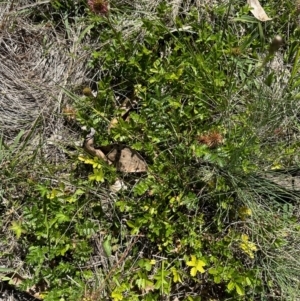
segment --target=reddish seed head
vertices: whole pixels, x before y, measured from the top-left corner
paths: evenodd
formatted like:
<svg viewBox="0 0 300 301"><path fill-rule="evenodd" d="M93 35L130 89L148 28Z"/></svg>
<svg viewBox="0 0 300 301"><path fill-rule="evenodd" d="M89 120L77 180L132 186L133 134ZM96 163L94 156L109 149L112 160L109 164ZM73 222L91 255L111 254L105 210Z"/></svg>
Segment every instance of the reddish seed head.
<svg viewBox="0 0 300 301"><path fill-rule="evenodd" d="M107 15L109 11L109 3L107 1L103 0L88 0L88 4L91 10L92 11L96 14L103 15Z"/></svg>
<svg viewBox="0 0 300 301"><path fill-rule="evenodd" d="M198 136L197 139L201 144L205 144L210 148L215 148L222 144L223 142L223 136L219 133L216 130L205 135Z"/></svg>

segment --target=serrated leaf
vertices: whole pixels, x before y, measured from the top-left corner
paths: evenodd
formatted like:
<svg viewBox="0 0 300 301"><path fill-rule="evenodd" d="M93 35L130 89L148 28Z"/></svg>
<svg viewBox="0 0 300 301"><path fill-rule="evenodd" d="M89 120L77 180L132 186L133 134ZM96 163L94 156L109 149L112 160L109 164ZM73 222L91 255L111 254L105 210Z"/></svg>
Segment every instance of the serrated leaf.
<svg viewBox="0 0 300 301"><path fill-rule="evenodd" d="M148 184L144 181L141 181L141 182L136 185L135 185L134 189L134 193L138 196L140 196L144 194L149 188Z"/></svg>
<svg viewBox="0 0 300 301"><path fill-rule="evenodd" d="M76 195L71 195L73 196L70 196L64 199L69 203L73 203L78 199L74 196Z"/></svg>
<svg viewBox="0 0 300 301"><path fill-rule="evenodd" d="M149 280L146 280L144 289L147 294L149 291L153 291L154 289L154 283Z"/></svg>
<svg viewBox="0 0 300 301"><path fill-rule="evenodd" d="M143 267L147 270L145 271L150 271L152 268L151 261L147 259L144 259L140 261L139 266L141 267Z"/></svg>
<svg viewBox="0 0 300 301"><path fill-rule="evenodd" d="M60 212L56 214L56 217L55 217L58 223L68 222L70 220L69 216L68 216L61 212Z"/></svg>

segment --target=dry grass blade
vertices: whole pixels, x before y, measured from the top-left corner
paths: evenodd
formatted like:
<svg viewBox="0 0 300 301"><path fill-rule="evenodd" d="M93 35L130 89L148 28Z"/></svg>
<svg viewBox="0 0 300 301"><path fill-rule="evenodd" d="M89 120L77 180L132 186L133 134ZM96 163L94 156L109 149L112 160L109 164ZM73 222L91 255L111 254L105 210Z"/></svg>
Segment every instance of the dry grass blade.
<svg viewBox="0 0 300 301"><path fill-rule="evenodd" d="M60 111L60 107L62 100L62 93L61 86L66 87L70 84L75 85L84 82L86 69L84 68L88 55L81 45L76 42L80 33L76 30L70 30L68 40L61 36L53 27L46 24L35 25L29 20L17 13L11 13L11 9L17 7L24 7L32 4L28 1L15 1L12 6L7 3L0 4L0 24L1 28L0 43L0 80L1 84L0 97L0 126L5 135L10 138L21 129L30 129L34 121L40 116L51 133L56 127L57 118L55 118Z"/></svg>
<svg viewBox="0 0 300 301"><path fill-rule="evenodd" d="M272 19L273 18L269 18L260 4L258 0L249 0L246 2L250 5L252 14L259 20L262 21L267 21Z"/></svg>

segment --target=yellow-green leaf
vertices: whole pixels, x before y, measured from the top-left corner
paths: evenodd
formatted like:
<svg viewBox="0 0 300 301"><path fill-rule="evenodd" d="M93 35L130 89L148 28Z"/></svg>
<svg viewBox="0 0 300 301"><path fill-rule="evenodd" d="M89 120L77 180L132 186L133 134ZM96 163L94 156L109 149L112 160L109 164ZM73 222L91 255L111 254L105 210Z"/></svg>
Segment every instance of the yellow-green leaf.
<svg viewBox="0 0 300 301"><path fill-rule="evenodd" d="M243 207L240 207L238 211L239 217L243 220L244 220L248 217L252 215L252 210L249 208L245 206L241 206Z"/></svg>
<svg viewBox="0 0 300 301"><path fill-rule="evenodd" d="M88 177L90 181L93 181L94 180L98 182L102 182L104 181L104 177L102 169L94 169L93 172L94 173L88 176L90 177Z"/></svg>
<svg viewBox="0 0 300 301"><path fill-rule="evenodd" d="M236 283L235 285L236 291L238 295L243 296L245 293L243 288L240 284Z"/></svg>
<svg viewBox="0 0 300 301"><path fill-rule="evenodd" d="M194 267L193 267L190 272L190 275L193 277L195 277L197 273L197 269Z"/></svg>
<svg viewBox="0 0 300 301"><path fill-rule="evenodd" d="M56 189L52 189L51 193L49 193L47 194L47 198L50 200L55 198L58 194L59 191Z"/></svg>
<svg viewBox="0 0 300 301"><path fill-rule="evenodd" d="M206 265L204 261L200 260L197 259L195 255L191 255L191 261L189 261L188 260L187 265L193 268L191 269L190 273L192 277L196 276L197 272L204 273L205 271L203 267Z"/></svg>
<svg viewBox="0 0 300 301"><path fill-rule="evenodd" d="M245 234L243 234L241 235L241 239L243 242L247 242L249 240L249 236Z"/></svg>
<svg viewBox="0 0 300 301"><path fill-rule="evenodd" d="M86 164L89 164L93 166L93 168L99 168L101 167L101 163L99 161L97 157L91 158L87 158L81 155L78 158L78 159Z"/></svg>
<svg viewBox="0 0 300 301"><path fill-rule="evenodd" d="M113 291L111 294L111 298L112 297L114 301L119 301L123 299L123 298L122 294L117 291Z"/></svg>
<svg viewBox="0 0 300 301"><path fill-rule="evenodd" d="M94 160L90 158L82 157L84 156L79 156L78 159L83 162L87 164L93 164L94 162Z"/></svg>
<svg viewBox="0 0 300 301"><path fill-rule="evenodd" d="M65 199L68 203L73 203L78 199L73 195L68 197Z"/></svg>
<svg viewBox="0 0 300 301"><path fill-rule="evenodd" d="M178 282L182 283L182 281L180 275L174 266L171 270L173 274L173 280L176 284Z"/></svg>
<svg viewBox="0 0 300 301"><path fill-rule="evenodd" d="M206 265L205 262L201 261L203 260L198 260L197 262L197 266L196 267L197 271L201 272L199 273L204 273L205 271L203 267Z"/></svg>
<svg viewBox="0 0 300 301"><path fill-rule="evenodd" d="M112 249L111 246L111 235L109 235L105 240L103 243L103 248L105 253L108 258L109 256L110 258Z"/></svg>
<svg viewBox="0 0 300 301"><path fill-rule="evenodd" d="M227 289L230 291L232 291L235 287L235 283L232 281L230 281L227 285Z"/></svg>
<svg viewBox="0 0 300 301"><path fill-rule="evenodd" d="M246 234L242 234L241 237L241 241L242 241L239 245L242 250L251 258L253 259L254 258L254 254L253 251L257 251L257 249L256 245L252 242L249 241L249 238Z"/></svg>
<svg viewBox="0 0 300 301"><path fill-rule="evenodd" d="M18 240L20 238L21 234L26 232L23 228L22 230L21 222L13 221L11 226L10 228L15 234Z"/></svg>
<svg viewBox="0 0 300 301"><path fill-rule="evenodd" d="M195 255L191 255L191 261L188 261L187 264L189 266L195 266L197 261L197 260Z"/></svg>
<svg viewBox="0 0 300 301"><path fill-rule="evenodd" d="M249 287L252 283L249 277L246 277L245 280L248 286L249 284Z"/></svg>

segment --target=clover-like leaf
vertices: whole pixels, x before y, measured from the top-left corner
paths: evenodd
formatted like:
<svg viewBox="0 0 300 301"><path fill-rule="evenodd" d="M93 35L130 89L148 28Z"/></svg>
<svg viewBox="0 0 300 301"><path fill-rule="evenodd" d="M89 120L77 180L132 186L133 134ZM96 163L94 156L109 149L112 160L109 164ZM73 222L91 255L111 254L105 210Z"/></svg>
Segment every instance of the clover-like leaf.
<svg viewBox="0 0 300 301"><path fill-rule="evenodd" d="M192 267L190 273L192 277L196 276L197 272L204 273L205 271L203 267L206 266L205 262L199 259L197 259L195 255L191 255L191 261L188 261L187 264L188 266Z"/></svg>
<svg viewBox="0 0 300 301"><path fill-rule="evenodd" d="M98 182L103 182L104 180L103 170L101 169L97 169L99 168L93 170L93 174L89 175L89 180L92 181L94 180Z"/></svg>

